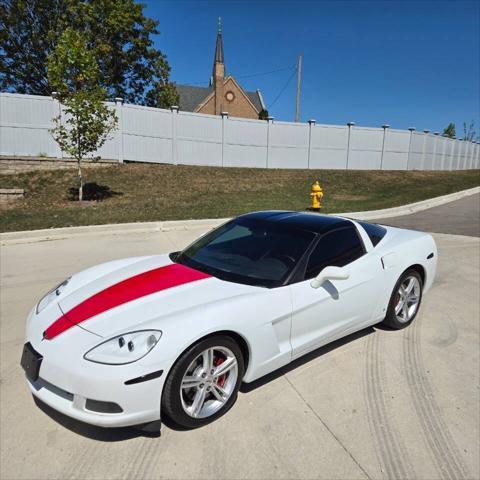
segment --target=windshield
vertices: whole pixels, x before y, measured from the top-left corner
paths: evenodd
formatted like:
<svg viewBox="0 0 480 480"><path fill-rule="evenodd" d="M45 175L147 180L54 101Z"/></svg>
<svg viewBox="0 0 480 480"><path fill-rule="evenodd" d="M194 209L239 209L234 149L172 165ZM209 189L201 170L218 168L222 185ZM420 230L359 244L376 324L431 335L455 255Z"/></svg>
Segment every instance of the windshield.
<svg viewBox="0 0 480 480"><path fill-rule="evenodd" d="M282 285L294 268L310 244L314 237L313 233L281 227L272 222L259 219L245 218L240 217L229 222L202 237L184 250L176 257L175 261L205 272L222 279L233 282L266 287L273 287Z"/></svg>

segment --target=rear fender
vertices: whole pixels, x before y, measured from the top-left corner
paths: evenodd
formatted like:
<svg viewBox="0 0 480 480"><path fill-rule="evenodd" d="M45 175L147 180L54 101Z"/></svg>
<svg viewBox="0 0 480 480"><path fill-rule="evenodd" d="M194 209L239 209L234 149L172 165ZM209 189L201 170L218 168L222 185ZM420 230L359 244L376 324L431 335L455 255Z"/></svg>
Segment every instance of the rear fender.
<svg viewBox="0 0 480 480"><path fill-rule="evenodd" d="M417 265L423 269L424 275L424 293L428 292L434 281L436 273L438 257L436 244L432 236L428 234L398 229L387 227L390 238L385 238L385 241L377 253L381 259L384 271L384 285L381 291L380 299L375 316L377 321L383 319L386 314L389 302L394 288L398 280L403 273L411 267Z"/></svg>

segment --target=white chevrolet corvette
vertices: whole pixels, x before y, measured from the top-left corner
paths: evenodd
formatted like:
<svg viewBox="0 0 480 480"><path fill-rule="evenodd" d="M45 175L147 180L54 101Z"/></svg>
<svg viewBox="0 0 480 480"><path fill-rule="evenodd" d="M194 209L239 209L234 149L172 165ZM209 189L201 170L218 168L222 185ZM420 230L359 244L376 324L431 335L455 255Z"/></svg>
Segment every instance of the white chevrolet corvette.
<svg viewBox="0 0 480 480"><path fill-rule="evenodd" d="M113 261L77 273L54 288L42 298L29 315L26 327L26 339L21 362L33 395L63 414L91 424L107 427L137 425L159 429L161 415L182 428L195 428L215 420L229 409L235 401L241 382L250 382L329 342L380 322L396 329L404 328L415 319L424 292L432 285L436 273L437 251L433 238L428 234L313 213L268 211L242 215L209 232L181 252Z"/></svg>

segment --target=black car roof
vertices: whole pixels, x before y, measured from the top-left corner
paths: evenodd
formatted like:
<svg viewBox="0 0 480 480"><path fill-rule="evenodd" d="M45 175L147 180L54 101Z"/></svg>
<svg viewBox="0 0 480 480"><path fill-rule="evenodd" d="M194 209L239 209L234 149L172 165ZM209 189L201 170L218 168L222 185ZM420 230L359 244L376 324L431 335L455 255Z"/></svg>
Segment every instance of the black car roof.
<svg viewBox="0 0 480 480"><path fill-rule="evenodd" d="M278 211L259 211L242 215L241 219L258 219L276 223L288 227L309 231L318 234L323 234L340 227L351 226L352 222L348 219L332 216L310 212Z"/></svg>

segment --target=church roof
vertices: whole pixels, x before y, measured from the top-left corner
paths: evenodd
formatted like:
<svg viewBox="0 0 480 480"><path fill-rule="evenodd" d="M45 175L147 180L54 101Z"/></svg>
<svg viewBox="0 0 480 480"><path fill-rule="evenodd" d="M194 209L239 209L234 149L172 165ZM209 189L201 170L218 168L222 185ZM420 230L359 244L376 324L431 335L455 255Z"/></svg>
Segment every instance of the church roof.
<svg viewBox="0 0 480 480"><path fill-rule="evenodd" d="M180 98L179 107L182 111L193 112L213 91L213 86L206 87L202 87L186 85L178 85L177 83L176 88ZM256 108L259 113L262 109L262 103L258 92L249 92L245 91L245 93Z"/></svg>
<svg viewBox="0 0 480 480"><path fill-rule="evenodd" d="M193 112L205 99L213 90L213 86L206 87L202 87L186 85L178 85L177 83L176 88L180 98L179 106L180 110L189 112Z"/></svg>

